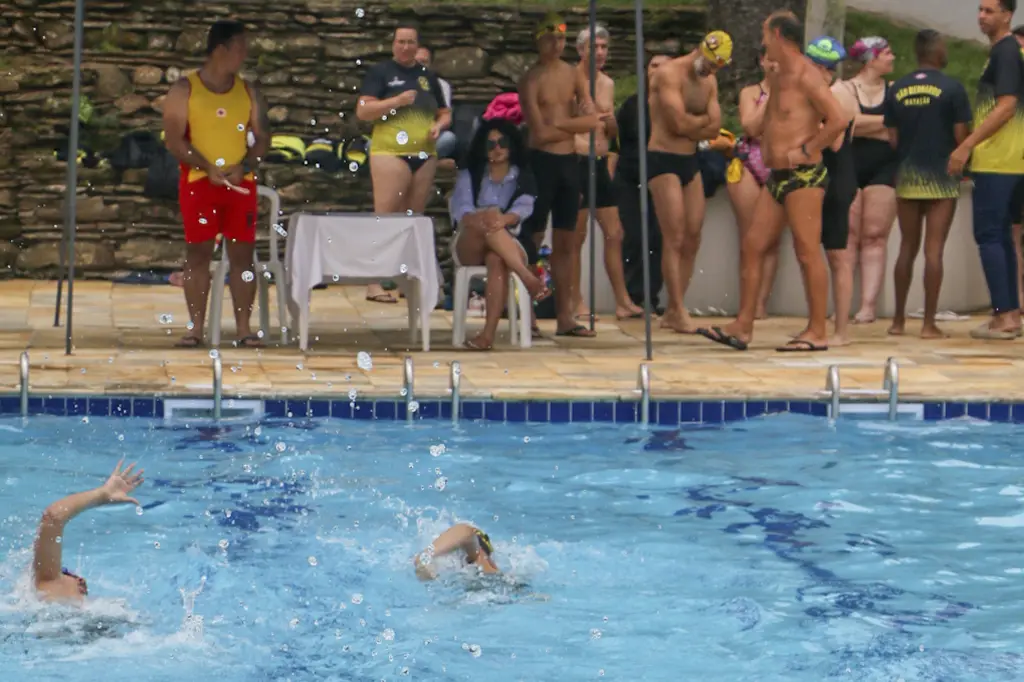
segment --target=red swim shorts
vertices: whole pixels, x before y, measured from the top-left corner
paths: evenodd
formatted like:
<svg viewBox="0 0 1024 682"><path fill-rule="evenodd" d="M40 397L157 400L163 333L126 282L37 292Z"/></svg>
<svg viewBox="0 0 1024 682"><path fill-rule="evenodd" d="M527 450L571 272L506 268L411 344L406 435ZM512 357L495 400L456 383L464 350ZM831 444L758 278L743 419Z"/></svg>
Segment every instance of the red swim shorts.
<svg viewBox="0 0 1024 682"><path fill-rule="evenodd" d="M253 180L244 180L240 186L249 190L249 194L240 193L225 186L212 185L206 177L190 182L181 182L179 189L179 203L182 215L186 243L199 243L214 240L219 233L227 240L249 243L255 242L258 203L257 186Z"/></svg>

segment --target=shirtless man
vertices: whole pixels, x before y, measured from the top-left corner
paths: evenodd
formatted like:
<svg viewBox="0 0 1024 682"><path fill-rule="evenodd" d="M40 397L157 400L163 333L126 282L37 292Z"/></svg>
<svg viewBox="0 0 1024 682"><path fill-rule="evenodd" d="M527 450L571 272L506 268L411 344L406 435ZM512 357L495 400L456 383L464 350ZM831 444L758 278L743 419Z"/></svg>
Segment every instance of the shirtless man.
<svg viewBox="0 0 1024 682"><path fill-rule="evenodd" d="M601 125L602 119L614 118L612 111L600 117L594 112L586 80L580 78L576 69L562 60L566 37L566 24L558 14L547 14L539 25L536 34L539 58L518 83L518 94L528 129L531 164L538 190L533 212L519 235L533 262L538 247L543 241L549 215L552 222L553 233L550 263L554 281L558 336L593 337L595 333L575 321L573 305L573 281L574 253L579 251L574 234L580 202L580 178L578 161L575 152L575 135L588 133Z"/></svg>
<svg viewBox="0 0 1024 682"><path fill-rule="evenodd" d="M595 133L595 219L604 234L604 256L605 268L615 296L617 320L643 317L643 309L633 303L626 289L622 253L623 229L618 213L616 196L612 182L609 163L609 141L615 138L618 132L615 118L605 116ZM590 134L575 135L575 150L579 160L581 191L581 201L575 233L578 247L574 250L574 296L573 307L576 319L582 321L590 316L590 311L583 305L581 279L581 253L587 234L589 219L589 168ZM609 34L605 26L597 25L593 47L596 67L595 108L599 115L614 112L614 81L603 70L608 54ZM581 59L576 68L590 92L590 55L591 51L590 32L588 27L578 34L576 46Z"/></svg>
<svg viewBox="0 0 1024 682"><path fill-rule="evenodd" d="M685 294L691 278L700 241L700 234L705 214L705 196L696 153L698 142L718 137L721 124L721 114L718 98L717 70L731 61L732 38L722 31L714 31L705 37L698 48L661 66L650 79L651 136L648 145L649 186L657 219L662 231L662 267L668 302L660 327L689 334L697 331L684 305Z"/></svg>
<svg viewBox="0 0 1024 682"><path fill-rule="evenodd" d="M829 348L826 324L829 285L827 269L821 251L822 208L829 177L821 154L847 127L851 120L811 60L803 54L804 27L791 12L775 12L763 24L763 38L767 57L778 64L778 68L768 74L770 89L762 147L763 160L772 171L755 208L755 222L745 235L741 251L741 306L736 320L726 326L699 330L700 335L738 350L746 350L752 338L758 294L763 274L763 255L777 241L785 224L791 225L796 254L802 270L809 311L808 327L803 332L776 350L783 352L825 351Z"/></svg>

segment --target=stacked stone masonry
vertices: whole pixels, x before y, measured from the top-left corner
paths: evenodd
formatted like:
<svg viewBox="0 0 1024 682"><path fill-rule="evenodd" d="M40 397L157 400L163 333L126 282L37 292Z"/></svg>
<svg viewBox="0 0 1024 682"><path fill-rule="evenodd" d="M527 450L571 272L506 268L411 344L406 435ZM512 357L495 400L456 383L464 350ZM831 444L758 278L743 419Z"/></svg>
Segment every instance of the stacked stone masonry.
<svg viewBox="0 0 1024 682"><path fill-rule="evenodd" d="M354 115L358 87L367 66L390 56L390 32L398 18L415 18L435 53L435 69L452 84L456 102L486 102L503 89L511 87L533 58L532 31L544 9L432 3L428 6L325 0L226 0L198 3L188 0L88 0L86 13L82 87L94 113L82 141L101 153L113 150L125 133L144 129L159 135L161 105L167 88L182 72L201 65L208 25L217 18L234 17L250 28L251 56L245 76L258 83L267 101L274 132L342 140L369 131ZM0 223L0 276L46 277L56 273L63 216L66 165L53 154L68 130L71 98L74 0L0 0ZM184 254L175 203L142 196L147 170L130 170L121 175L102 165L96 168L80 167L77 201L77 268L86 277L110 277L126 271L176 268ZM362 173L328 173L304 166L272 165L265 167L264 181L280 191L285 214L301 210L372 211L369 177ZM649 12L645 21L646 50L661 51L695 43L705 22L702 9ZM617 77L635 72L633 10L599 9L599 20L610 28L613 40L608 72ZM446 266L448 225L443 198L453 183L451 173L438 175L438 191L428 210L437 224L439 257ZM571 35L586 25L586 12L582 9L564 11ZM261 230L261 250L266 248L266 230Z"/></svg>

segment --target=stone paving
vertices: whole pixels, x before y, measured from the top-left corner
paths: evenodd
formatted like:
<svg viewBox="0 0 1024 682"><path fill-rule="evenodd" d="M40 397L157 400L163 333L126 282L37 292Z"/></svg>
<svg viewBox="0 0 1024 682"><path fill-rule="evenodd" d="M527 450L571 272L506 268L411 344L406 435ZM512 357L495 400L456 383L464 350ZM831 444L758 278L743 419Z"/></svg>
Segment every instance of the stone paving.
<svg viewBox="0 0 1024 682"><path fill-rule="evenodd" d="M431 398L447 394L450 361L461 361L463 395L499 399L635 398L639 363L644 362L644 320L618 322L606 315L597 322L598 339L555 339L552 321L540 321L546 337L527 350L509 347L505 322L496 350L485 354L451 348L451 313L435 311L432 317L432 352L424 353L409 347L405 304L387 305L363 301L363 288L332 287L313 292L310 352L272 345L280 338L272 333L268 349L233 349L234 321L225 320L222 350L225 396L345 396L353 388L365 396L397 396L402 385L402 361L407 354L415 358L415 395ZM739 398L820 398L829 364L840 365L843 389L880 389L886 357L893 356L900 362L900 399L1024 400L1024 341L975 341L967 333L984 319L944 323L952 339L925 342L914 336L895 338L886 335L887 321L853 327L853 345L823 353L782 355L773 350L804 325L802 319L771 319L758 324L754 346L743 354L695 337L660 331L654 321L654 360L650 364L654 397L735 399ZM75 283L74 354L64 354L65 328L53 326L55 281L8 280L0 283L0 393L17 392L19 353L30 351L32 394L114 394L211 395L211 360L208 349L176 350L172 345L184 333L187 317L181 289L172 287L86 282ZM374 366L367 372L357 366L357 351L370 352ZM470 318L470 330L483 320Z"/></svg>

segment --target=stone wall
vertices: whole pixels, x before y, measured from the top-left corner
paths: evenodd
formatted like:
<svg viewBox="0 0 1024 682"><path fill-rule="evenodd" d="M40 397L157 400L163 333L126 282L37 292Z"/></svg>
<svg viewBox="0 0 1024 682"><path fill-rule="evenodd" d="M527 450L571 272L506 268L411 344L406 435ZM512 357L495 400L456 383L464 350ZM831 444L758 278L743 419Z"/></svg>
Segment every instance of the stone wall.
<svg viewBox="0 0 1024 682"><path fill-rule="evenodd" d="M159 134L161 102L168 87L182 71L201 65L207 25L220 16L241 19L251 28L251 56L247 76L258 82L266 98L274 131L341 140L367 130L354 119L355 97L365 67L390 56L390 31L397 18L415 17L436 53L435 68L452 83L456 101L487 102L501 89L512 86L532 58L532 30L543 10L435 3L414 9L386 3L325 0L230 0L198 3L193 0L88 0L82 87L94 112L83 141L101 153L112 150L125 133L143 129ZM23 276L51 276L57 269L66 166L53 155L68 127L72 73L74 0L0 0L0 274ZM174 203L143 197L146 170L131 170L119 175L105 164L79 169L77 265L83 276L109 277L128 270L176 268L183 248ZM366 174L330 174L307 167L274 165L266 167L264 181L280 190L285 214L299 210L367 211L373 209ZM646 49L660 51L695 44L705 21L699 9L650 12L645 20ZM609 70L615 76L634 72L633 11L601 9L598 18L610 28L614 39ZM448 230L442 197L452 181L451 174L439 173L437 197L429 209L442 235ZM581 10L564 12L573 34L587 23Z"/></svg>

